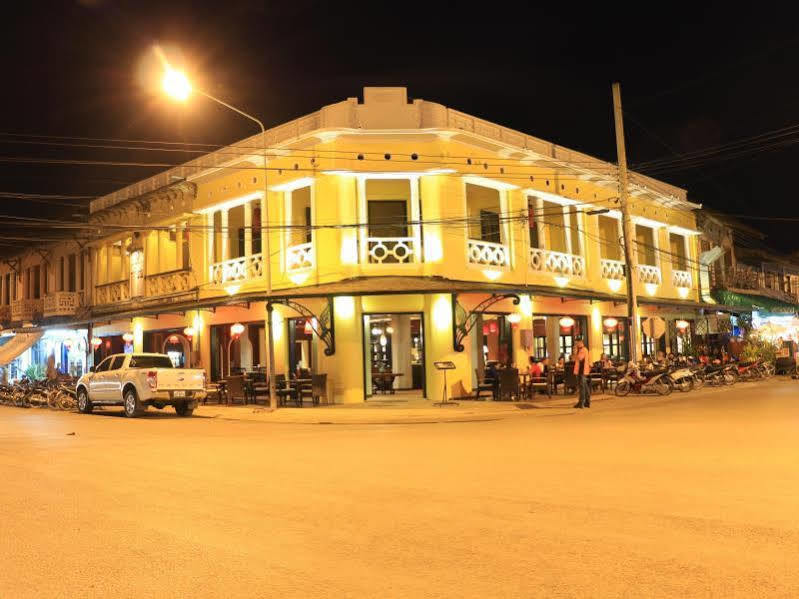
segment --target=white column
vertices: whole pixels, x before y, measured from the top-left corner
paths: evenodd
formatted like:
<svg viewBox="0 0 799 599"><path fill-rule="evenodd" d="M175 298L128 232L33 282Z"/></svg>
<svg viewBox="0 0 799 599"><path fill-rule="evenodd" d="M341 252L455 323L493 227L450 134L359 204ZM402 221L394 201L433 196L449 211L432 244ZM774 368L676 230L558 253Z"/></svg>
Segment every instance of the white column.
<svg viewBox="0 0 799 599"><path fill-rule="evenodd" d="M271 256L269 255L271 251L271 244L267 242L266 236L270 234L270 232L267 228L268 224L266 220L267 208L267 203L266 194L260 198L261 208L260 212L261 220L261 249L264 261L270 261L269 264L271 264ZM262 269L263 277L266 279L270 272L270 269L265 262Z"/></svg>
<svg viewBox="0 0 799 599"><path fill-rule="evenodd" d="M221 249L221 261L227 261L229 257L229 242L228 219L228 209L221 210L221 234L222 238Z"/></svg>

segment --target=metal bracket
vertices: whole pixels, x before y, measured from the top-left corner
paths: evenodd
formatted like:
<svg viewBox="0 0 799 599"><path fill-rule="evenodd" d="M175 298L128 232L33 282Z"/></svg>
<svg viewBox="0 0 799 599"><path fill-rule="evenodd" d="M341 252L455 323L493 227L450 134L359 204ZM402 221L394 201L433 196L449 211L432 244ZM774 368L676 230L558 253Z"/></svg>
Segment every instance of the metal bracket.
<svg viewBox="0 0 799 599"><path fill-rule="evenodd" d="M462 343L464 338L468 335L475 325L479 316L483 314L486 310L495 304L505 299L512 299L514 305L520 305L520 297L516 294L511 293L499 295L494 294L480 302L472 311L468 312L461 306L457 299L457 293L452 293L453 335L453 349L458 352L462 352L465 349Z"/></svg>
<svg viewBox="0 0 799 599"><path fill-rule="evenodd" d="M328 297L326 306L318 316L311 310L304 305L294 300L287 298L278 298L268 301L266 306L267 312L271 313L272 305L277 304L285 305L298 313L309 321L314 332L326 346L324 352L326 356L332 356L335 352L335 325L333 297Z"/></svg>

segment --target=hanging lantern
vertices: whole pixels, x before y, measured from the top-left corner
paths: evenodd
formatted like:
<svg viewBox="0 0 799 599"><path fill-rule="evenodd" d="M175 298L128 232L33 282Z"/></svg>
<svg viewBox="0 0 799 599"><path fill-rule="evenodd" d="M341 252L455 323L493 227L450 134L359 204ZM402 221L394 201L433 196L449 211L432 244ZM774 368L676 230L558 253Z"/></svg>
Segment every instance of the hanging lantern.
<svg viewBox="0 0 799 599"><path fill-rule="evenodd" d="M236 324L231 325L230 330L231 336L234 337L238 337L244 332L245 328L243 324L239 323L234 323Z"/></svg>
<svg viewBox="0 0 799 599"><path fill-rule="evenodd" d="M508 321L513 324L518 324L521 320L521 315L518 313L512 313L507 316Z"/></svg>
<svg viewBox="0 0 799 599"><path fill-rule="evenodd" d="M305 321L304 328L304 333L307 335L311 335L313 334L313 330L312 323L310 319L306 319Z"/></svg>
<svg viewBox="0 0 799 599"><path fill-rule="evenodd" d="M575 322L573 318L568 316L563 316L559 321L559 325L564 328L571 328L574 324Z"/></svg>
<svg viewBox="0 0 799 599"><path fill-rule="evenodd" d="M498 334L498 324L496 320L493 320L489 322L489 330L491 334Z"/></svg>
<svg viewBox="0 0 799 599"><path fill-rule="evenodd" d="M184 335L189 339L193 338L195 336L196 332L195 328L193 327L186 327L183 331Z"/></svg>
<svg viewBox="0 0 799 599"><path fill-rule="evenodd" d="M391 334L395 333L393 327L389 326L387 327L386 328L386 333Z"/></svg>
<svg viewBox="0 0 799 599"><path fill-rule="evenodd" d="M171 344L178 344L179 342L179 338L178 336L173 334L174 335L169 336L168 341Z"/></svg>
<svg viewBox="0 0 799 599"><path fill-rule="evenodd" d="M484 323L482 327L482 331L484 336L488 335L491 332L487 323Z"/></svg>
<svg viewBox="0 0 799 599"><path fill-rule="evenodd" d="M93 337L91 340L91 344L94 350L98 350L97 349L103 342L101 338L97 337Z"/></svg>
<svg viewBox="0 0 799 599"><path fill-rule="evenodd" d="M125 332L122 336L124 342L128 344L132 343L134 341L134 337L133 333L129 332Z"/></svg>
<svg viewBox="0 0 799 599"><path fill-rule="evenodd" d="M371 330L372 335L377 336L382 334L383 333L382 329L381 329L377 327L373 327Z"/></svg>
<svg viewBox="0 0 799 599"><path fill-rule="evenodd" d="M618 325L618 321L616 318L610 317L605 319L604 319L603 323L606 328L610 329L614 329Z"/></svg>
<svg viewBox="0 0 799 599"><path fill-rule="evenodd" d="M676 328L682 331L686 330L690 325L689 321L683 320L677 320L675 323Z"/></svg>
<svg viewBox="0 0 799 599"><path fill-rule="evenodd" d="M381 334L380 337L379 342L381 346L385 347L387 344L387 339L385 335L386 334Z"/></svg>

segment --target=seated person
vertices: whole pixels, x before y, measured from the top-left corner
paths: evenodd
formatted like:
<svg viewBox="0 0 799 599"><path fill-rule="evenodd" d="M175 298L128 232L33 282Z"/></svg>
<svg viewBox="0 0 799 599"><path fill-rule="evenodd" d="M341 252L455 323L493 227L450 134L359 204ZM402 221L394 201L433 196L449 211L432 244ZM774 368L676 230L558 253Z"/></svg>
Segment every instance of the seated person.
<svg viewBox="0 0 799 599"><path fill-rule="evenodd" d="M528 374L532 377L538 377L542 376L542 370L539 363L535 357L531 356L529 358L529 362L527 370Z"/></svg>
<svg viewBox="0 0 799 599"><path fill-rule="evenodd" d="M558 359L557 364L557 368L561 369L564 368L566 360L565 359L565 355L561 354Z"/></svg>
<svg viewBox="0 0 799 599"><path fill-rule="evenodd" d="M601 368L606 369L613 369L614 365L608 354L602 354L601 358L600 359Z"/></svg>
<svg viewBox="0 0 799 599"><path fill-rule="evenodd" d="M550 369L550 364L549 357L545 357L540 360L539 365L541 372L541 376L545 376L549 373Z"/></svg>

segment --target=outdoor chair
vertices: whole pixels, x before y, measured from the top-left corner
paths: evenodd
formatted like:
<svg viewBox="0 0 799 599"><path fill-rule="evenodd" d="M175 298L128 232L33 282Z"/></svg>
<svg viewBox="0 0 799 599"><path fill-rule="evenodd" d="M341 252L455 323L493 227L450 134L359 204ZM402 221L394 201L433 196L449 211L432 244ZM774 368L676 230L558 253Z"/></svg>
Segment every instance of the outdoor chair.
<svg viewBox="0 0 799 599"><path fill-rule="evenodd" d="M227 386L227 394L229 403L235 404L238 399L245 405L248 403L248 395L243 376L241 375L234 375L225 378Z"/></svg>
<svg viewBox="0 0 799 599"><path fill-rule="evenodd" d="M477 385L475 387L475 392L474 399L476 400L480 399L482 392L486 391L490 393L493 399L495 386L494 385L494 381L486 379L484 375L481 374L478 368L475 368L475 372L477 381Z"/></svg>
<svg viewBox="0 0 799 599"><path fill-rule="evenodd" d="M287 401L293 401L301 408L301 401L299 398L299 394L298 390L287 385L286 376L282 374L275 375L275 381L276 393L280 405L285 405Z"/></svg>
<svg viewBox="0 0 799 599"><path fill-rule="evenodd" d="M499 387L497 399L501 401L506 400L510 401L520 398L520 385L518 369L512 368L507 368L500 371L499 376Z"/></svg>
<svg viewBox="0 0 799 599"><path fill-rule="evenodd" d="M312 374L310 378L312 381L310 386L305 385L300 390L300 400L307 396L311 397L313 405L319 405L321 397L325 397L325 401L327 402L327 374Z"/></svg>
<svg viewBox="0 0 799 599"><path fill-rule="evenodd" d="M549 372L539 377L530 377L529 382L529 394L532 399L537 391L542 391L547 394L547 396L551 398L554 380L554 373L550 370Z"/></svg>
<svg viewBox="0 0 799 599"><path fill-rule="evenodd" d="M564 395L568 391L572 393L576 392L578 389L578 380L577 375L573 373L574 363L567 363L566 368L564 372L564 379L563 383L564 389Z"/></svg>

